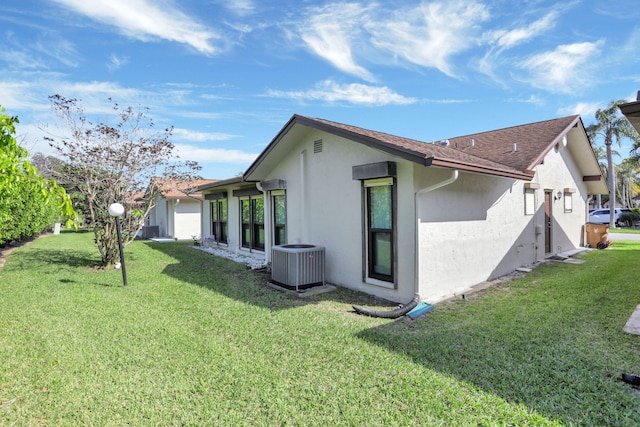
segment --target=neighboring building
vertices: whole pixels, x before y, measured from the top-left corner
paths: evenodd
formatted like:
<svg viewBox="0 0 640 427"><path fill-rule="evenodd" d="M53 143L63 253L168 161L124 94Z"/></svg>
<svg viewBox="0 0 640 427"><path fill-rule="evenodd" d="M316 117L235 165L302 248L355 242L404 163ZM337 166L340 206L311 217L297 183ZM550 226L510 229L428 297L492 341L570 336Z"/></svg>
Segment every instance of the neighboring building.
<svg viewBox="0 0 640 427"><path fill-rule="evenodd" d="M589 195L608 191L579 115L455 138L435 143L427 143L320 119L294 115L249 168L243 176L198 187L204 196L202 235L211 235L214 241L233 250L263 254L270 262L272 246L284 244L314 244L326 248L326 281L395 301L407 302L417 293L422 299L434 302L466 290L476 284L542 260L547 256L583 246Z"/></svg>
<svg viewBox="0 0 640 427"><path fill-rule="evenodd" d="M145 222L143 237L161 237L182 240L194 238L200 238L201 226L202 194L190 192L195 187L215 182L214 180L192 180L181 184L171 180L153 177L150 185L156 186L159 191L155 206L150 212Z"/></svg>
<svg viewBox="0 0 640 427"><path fill-rule="evenodd" d="M633 102L622 104L619 107L622 112L627 118L635 129L640 133L640 91L638 91L637 96L637 100Z"/></svg>

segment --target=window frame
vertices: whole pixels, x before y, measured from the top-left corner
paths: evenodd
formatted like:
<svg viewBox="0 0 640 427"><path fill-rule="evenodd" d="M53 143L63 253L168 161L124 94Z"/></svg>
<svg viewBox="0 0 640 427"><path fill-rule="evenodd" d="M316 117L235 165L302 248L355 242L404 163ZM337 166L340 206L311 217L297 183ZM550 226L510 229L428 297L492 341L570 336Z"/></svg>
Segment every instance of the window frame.
<svg viewBox="0 0 640 427"><path fill-rule="evenodd" d="M249 250L254 250L265 251L266 241L265 235L264 212L264 196L261 195L257 196L247 196L239 198L240 212L240 247ZM246 202L248 206L248 222L245 222L245 215L244 206ZM257 215L259 215L258 210L261 210L262 222L258 221ZM261 209L257 209L258 202L261 202L262 206ZM259 236L262 236L262 240L260 240Z"/></svg>
<svg viewBox="0 0 640 427"><path fill-rule="evenodd" d="M364 259L365 282L374 285L391 288L396 288L397 282L397 190L396 181L394 177L387 177L383 178L362 180L363 201L364 231ZM371 204L372 200L371 193L371 188L386 186L390 187L390 206L391 228L372 227L372 218L373 210ZM376 237L385 234L389 236L389 274L380 273L375 271L377 255L375 243Z"/></svg>
<svg viewBox="0 0 640 427"><path fill-rule="evenodd" d="M214 237L214 241L219 244L228 244L228 201L225 197L221 199L213 200L211 202L211 233ZM220 215L220 207L223 203L225 205L225 209L224 216L227 219L223 221L219 221Z"/></svg>
<svg viewBox="0 0 640 427"><path fill-rule="evenodd" d="M272 238L273 245L284 245L287 241L287 211L286 194L285 190L276 190L270 192L271 204L272 207L271 212ZM277 222L278 216L278 204L275 199L281 197L283 198L283 207L284 223L281 224Z"/></svg>

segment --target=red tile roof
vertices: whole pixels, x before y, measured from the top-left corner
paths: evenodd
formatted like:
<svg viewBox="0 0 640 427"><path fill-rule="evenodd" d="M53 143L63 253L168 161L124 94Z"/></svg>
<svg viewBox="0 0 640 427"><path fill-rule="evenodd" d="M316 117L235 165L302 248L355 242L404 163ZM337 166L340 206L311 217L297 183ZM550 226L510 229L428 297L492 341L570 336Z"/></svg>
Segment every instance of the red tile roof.
<svg viewBox="0 0 640 427"><path fill-rule="evenodd" d="M204 179L196 179L179 182L174 180L157 177L152 178L152 180L155 185L159 188L161 197L168 199L178 199L183 198L187 195L183 190L189 190L188 197L200 199L202 198L202 194L193 192L197 186L198 187L216 182L218 180Z"/></svg>

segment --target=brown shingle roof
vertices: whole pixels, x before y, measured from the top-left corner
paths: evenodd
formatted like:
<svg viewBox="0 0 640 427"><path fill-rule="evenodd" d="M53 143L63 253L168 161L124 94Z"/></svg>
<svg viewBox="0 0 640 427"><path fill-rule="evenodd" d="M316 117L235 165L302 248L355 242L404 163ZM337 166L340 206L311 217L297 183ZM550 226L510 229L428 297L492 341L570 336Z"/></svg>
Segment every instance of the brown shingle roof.
<svg viewBox="0 0 640 427"><path fill-rule="evenodd" d="M297 125L313 128L340 136L405 159L427 166L453 168L471 172L529 180L534 176L534 168L561 138L572 128L582 122L577 115L448 139L449 145L425 142L322 119L298 115L294 115L274 138L244 174L243 179L251 180L272 151L276 151L277 144ZM475 144L471 148L470 141L473 137ZM515 142L516 150L512 150Z"/></svg>
<svg viewBox="0 0 640 427"><path fill-rule="evenodd" d="M297 116L332 128L341 130L347 133L345 137L358 140L358 136L367 140L366 144L378 148L388 148L391 153L405 157L428 166L429 165L448 167L453 167L476 172L528 179L533 175L522 169L515 168L510 165L498 162L488 157L482 157L460 150L453 149L451 145L447 147L437 143L430 143L365 129L354 126L333 122L322 119L314 119L301 116Z"/></svg>
<svg viewBox="0 0 640 427"><path fill-rule="evenodd" d="M561 139L564 134L580 120L578 115L566 117L517 126L453 138L449 139L451 148L477 157L494 161L521 171L530 171L541 161L543 156ZM471 139L475 141L471 147Z"/></svg>

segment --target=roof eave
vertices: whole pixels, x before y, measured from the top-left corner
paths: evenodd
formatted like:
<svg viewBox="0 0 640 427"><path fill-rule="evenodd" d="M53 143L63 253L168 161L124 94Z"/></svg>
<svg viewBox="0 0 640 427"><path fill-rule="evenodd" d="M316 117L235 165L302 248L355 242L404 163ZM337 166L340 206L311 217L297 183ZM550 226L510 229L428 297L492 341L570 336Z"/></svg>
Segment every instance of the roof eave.
<svg viewBox="0 0 640 427"><path fill-rule="evenodd" d="M452 169L456 169L467 172L504 177L509 178L525 180L529 181L533 179L535 173L532 171L517 172L519 171L509 171L492 168L469 164L431 157L426 159L425 166L432 166Z"/></svg>
<svg viewBox="0 0 640 427"><path fill-rule="evenodd" d="M276 146L296 124L327 132L360 143L369 147L375 148L406 160L425 165L425 156L424 154L391 145L377 139L360 134L303 116L298 115L294 115L268 145L243 175L243 179L247 181L255 181L250 177L258 168L263 161L273 150Z"/></svg>

